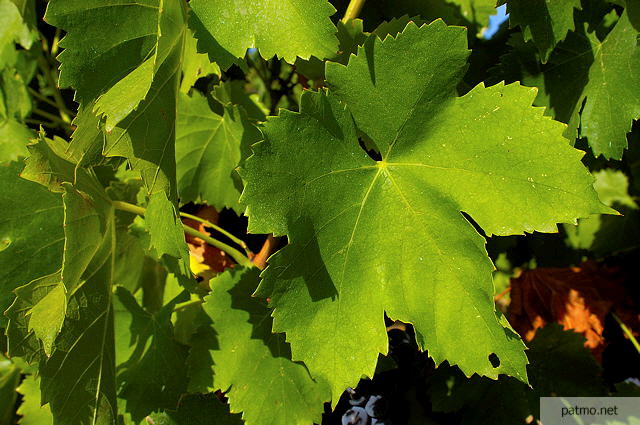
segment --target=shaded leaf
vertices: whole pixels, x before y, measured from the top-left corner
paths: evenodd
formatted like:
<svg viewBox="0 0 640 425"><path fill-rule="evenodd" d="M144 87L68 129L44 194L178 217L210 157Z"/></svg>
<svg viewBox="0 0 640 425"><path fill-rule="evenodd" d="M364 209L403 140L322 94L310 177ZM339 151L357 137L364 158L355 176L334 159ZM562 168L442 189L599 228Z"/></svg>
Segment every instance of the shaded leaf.
<svg viewBox="0 0 640 425"><path fill-rule="evenodd" d="M0 311L7 310L13 299L13 290L41 276L55 272L61 265L64 241L63 228L63 208L61 196L48 192L44 187L19 177L22 166L16 162L0 166L0 179L3 189L0 193L0 209L2 213L0 224ZM0 327L6 323L6 318L0 315Z"/></svg>
<svg viewBox="0 0 640 425"><path fill-rule="evenodd" d="M141 308L131 293L121 287L117 287L115 292L118 300L124 309L118 307L117 325L129 330L130 357L118 365L119 397L126 399L126 408L136 422L151 412L160 409L171 409L176 407L180 396L187 388L187 375L185 363L188 348L174 341L171 315L176 304L189 299L185 294L171 301L154 315ZM128 341L120 341L122 345ZM125 338L126 334L119 337Z"/></svg>
<svg viewBox="0 0 640 425"><path fill-rule="evenodd" d="M245 113L237 107L225 106L223 116L218 115L211 110L205 97L195 92L191 97L182 94L178 114L176 148L178 187L181 203L195 202L210 205L220 210L226 207L240 211L238 200L241 190L235 169L239 164L244 152L248 152L248 146L261 138L258 130L248 121Z"/></svg>
<svg viewBox="0 0 640 425"><path fill-rule="evenodd" d="M566 135L572 140L578 135L587 139L595 156L602 155L606 158L620 159L627 144L626 135L631 129L633 120L640 117L640 73L635 70L640 69L640 47L637 42L638 33L631 25L625 11L609 34L601 42L595 32L588 32L586 24L581 22L552 53L546 66L537 66L537 59L524 44L516 39L509 42L515 49L502 60L503 65L512 75L507 75L507 80L520 79L523 84L540 88L535 104L548 107L547 113L556 119L570 125Z"/></svg>
<svg viewBox="0 0 640 425"><path fill-rule="evenodd" d="M577 226L564 225L569 245L577 249L588 249L600 257L613 253L637 247L640 243L636 235L640 234L640 211L637 204L629 194L628 189L629 184L628 179L622 172L609 169L594 172L596 179L594 186L602 202L609 206L616 208L623 215L613 216L603 216L580 219Z"/></svg>
<svg viewBox="0 0 640 425"><path fill-rule="evenodd" d="M542 62L546 63L553 48L566 37L568 32L574 30L574 9L581 9L581 0L553 0L549 1L541 0L500 0L500 4L507 4L507 10L511 27L520 26L523 30L525 41L533 40L540 53Z"/></svg>
<svg viewBox="0 0 640 425"><path fill-rule="evenodd" d="M244 423L237 414L230 414L228 405L221 402L216 398L214 394L207 394L205 395L189 395L182 400L180 407L177 410L151 414L147 419L148 425L210 425L214 419L216 425L241 425Z"/></svg>
<svg viewBox="0 0 640 425"><path fill-rule="evenodd" d="M434 411L447 412L459 412L462 416L462 424L486 424L507 425L531 423L530 418L539 418L539 398L559 396L593 396L606 394L606 387L601 376L601 370L587 349L584 348L584 337L570 331L563 331L558 325L550 325L540 330L527 351L530 363L527 367L533 389L511 377L501 376L497 381L482 377L474 376L467 379L457 368L442 364L428 380L428 390Z"/></svg>
<svg viewBox="0 0 640 425"><path fill-rule="evenodd" d="M182 81L180 87L180 92L187 93L196 82L200 78L213 74L220 76L221 71L217 63L211 62L206 54L198 53L197 48L197 41L192 33L191 29L185 36L185 43L182 64Z"/></svg>
<svg viewBox="0 0 640 425"><path fill-rule="evenodd" d="M265 422L276 424L309 423L320 423L324 400L328 400L328 388L323 384L313 381L305 367L290 360L290 351L283 334L272 334L268 308L264 301L250 297L258 282L258 269L249 270L232 270L211 281L212 292L205 300L203 307L213 322L219 346L211 349L210 353L214 360L213 369L215 374L214 386L226 392L233 413L243 412L243 419L247 424Z"/></svg>

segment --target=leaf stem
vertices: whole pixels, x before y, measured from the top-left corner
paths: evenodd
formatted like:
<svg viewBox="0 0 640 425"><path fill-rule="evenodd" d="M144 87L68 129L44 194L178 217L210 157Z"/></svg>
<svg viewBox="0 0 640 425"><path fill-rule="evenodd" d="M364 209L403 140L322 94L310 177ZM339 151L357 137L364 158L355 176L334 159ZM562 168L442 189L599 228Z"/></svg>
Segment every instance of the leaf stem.
<svg viewBox="0 0 640 425"><path fill-rule="evenodd" d="M199 222L203 224L208 227L212 228L225 236L244 249L246 254L249 254L248 248L245 242L227 231L219 226L209 221L198 216L182 212L180 212L180 216L194 220Z"/></svg>
<svg viewBox="0 0 640 425"><path fill-rule="evenodd" d="M201 299L194 299L196 300L192 300L177 304L174 308L172 312L176 312L184 310L192 306L201 305L204 301Z"/></svg>
<svg viewBox="0 0 640 425"><path fill-rule="evenodd" d="M254 267L254 265L249 258L236 249L193 228L183 223L182 225L185 233L203 240L207 243L223 251L229 255L239 264L245 267L250 268ZM145 216L146 210L142 207L125 202L119 201L112 201L112 204L115 209L131 213L142 216Z"/></svg>
<svg viewBox="0 0 640 425"><path fill-rule="evenodd" d="M75 115L70 111L68 110L62 97L59 88L57 84L54 80L52 76L52 71L46 59L42 55L38 59L38 65L52 91L53 96L61 118L65 122L69 124L71 123L71 118L69 117Z"/></svg>
<svg viewBox="0 0 640 425"><path fill-rule="evenodd" d="M634 346L636 350L640 353L640 344L631 331L619 317L614 313L612 313L612 315L617 322L624 333L630 340Z"/></svg>
<svg viewBox="0 0 640 425"><path fill-rule="evenodd" d="M50 120L54 123L61 125L67 128L72 129L71 124L68 122L55 115L43 110L38 108L33 108L32 112L46 118Z"/></svg>
<svg viewBox="0 0 640 425"><path fill-rule="evenodd" d="M356 19L360 13L364 4L366 0L351 0L348 6L342 21L345 22L352 19Z"/></svg>
<svg viewBox="0 0 640 425"><path fill-rule="evenodd" d="M35 90L28 86L28 90L31 95L39 100L44 102L51 106L55 107L56 108L58 107L56 103L47 97L41 94Z"/></svg>

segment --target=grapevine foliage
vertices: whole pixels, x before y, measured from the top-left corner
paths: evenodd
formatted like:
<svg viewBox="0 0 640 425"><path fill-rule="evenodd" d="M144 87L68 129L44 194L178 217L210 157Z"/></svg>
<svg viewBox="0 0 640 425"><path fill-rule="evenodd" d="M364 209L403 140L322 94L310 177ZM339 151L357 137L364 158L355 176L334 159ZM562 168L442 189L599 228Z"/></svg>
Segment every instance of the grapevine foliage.
<svg viewBox="0 0 640 425"><path fill-rule="evenodd" d="M461 423L519 423L538 415L537 397L553 395L608 395L613 387L579 336L550 323L534 335L519 335L509 323L509 310L501 303L507 279L539 261L534 241L562 239L563 252L598 259L638 249L639 133L633 122L640 118L640 10L633 1L579 0L501 0L511 17L491 41L481 38L496 5L494 0L371 1L317 0L0 0L0 283L0 424L108 425L157 424L332 424L332 410L347 422L360 415L381 424L430 422L450 413ZM428 408L403 415L383 410L383 390L361 396L359 384L393 370L404 375ZM514 245L532 245L526 260L516 258ZM562 370L566 363L578 364L587 377ZM415 348L416 356L408 370L402 353ZM634 388L619 386L620 394L637 394Z"/></svg>

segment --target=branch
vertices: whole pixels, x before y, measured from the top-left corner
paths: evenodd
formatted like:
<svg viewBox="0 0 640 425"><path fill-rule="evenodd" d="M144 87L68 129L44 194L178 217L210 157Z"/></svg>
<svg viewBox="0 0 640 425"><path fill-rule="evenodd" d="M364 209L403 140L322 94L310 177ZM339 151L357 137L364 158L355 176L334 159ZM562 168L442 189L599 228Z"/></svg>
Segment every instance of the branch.
<svg viewBox="0 0 640 425"><path fill-rule="evenodd" d="M64 122L70 124L72 120L69 118L75 115L72 112L68 110L62 97L59 88L57 84L54 80L52 76L52 72L48 62L43 56L40 56L37 61L39 67L52 91L53 96L57 107L59 111L60 116Z"/></svg>
<svg viewBox="0 0 640 425"><path fill-rule="evenodd" d="M637 351L640 353L640 344L633 334L632 332L618 316L614 313L612 313L612 315L624 333L630 340Z"/></svg>
<svg viewBox="0 0 640 425"><path fill-rule="evenodd" d="M182 223L182 226L185 233L203 240L207 243L223 251L232 257L238 264L248 268L254 267L254 265L250 259L234 248L195 229ZM113 201L112 204L115 209L132 213L137 215L144 216L147 211L143 208L126 202L118 201Z"/></svg>
<svg viewBox="0 0 640 425"><path fill-rule="evenodd" d="M180 212L180 216L194 220L199 222L203 224L208 227L212 228L225 236L244 249L246 254L249 254L248 248L245 242L227 231L221 227L209 221L198 216L182 212Z"/></svg>
<svg viewBox="0 0 640 425"><path fill-rule="evenodd" d="M280 239L273 236L273 234L269 234L261 249L253 258L253 264L260 269L265 269L267 260L276 249Z"/></svg>
<svg viewBox="0 0 640 425"><path fill-rule="evenodd" d="M363 6L366 0L350 0L350 2L343 18L342 21L345 22L352 19L356 19L360 13Z"/></svg>

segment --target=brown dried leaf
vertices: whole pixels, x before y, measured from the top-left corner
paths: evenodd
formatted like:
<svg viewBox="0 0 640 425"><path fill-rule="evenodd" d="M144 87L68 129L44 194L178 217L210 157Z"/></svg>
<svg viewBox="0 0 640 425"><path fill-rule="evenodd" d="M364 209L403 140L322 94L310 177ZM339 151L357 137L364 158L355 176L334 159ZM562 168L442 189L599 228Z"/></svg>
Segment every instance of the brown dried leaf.
<svg viewBox="0 0 640 425"><path fill-rule="evenodd" d="M595 356L599 358L605 343L603 335L605 317L612 310L628 319L630 308L626 305L628 298L623 284L624 278L618 267L608 267L594 261L587 261L578 267L564 268L541 268L525 271L518 277L511 279L511 303L509 313L509 321L517 332L527 341L532 340L537 330L548 323L557 322L566 329L571 329L584 335L586 339L585 346L591 349Z"/></svg>

